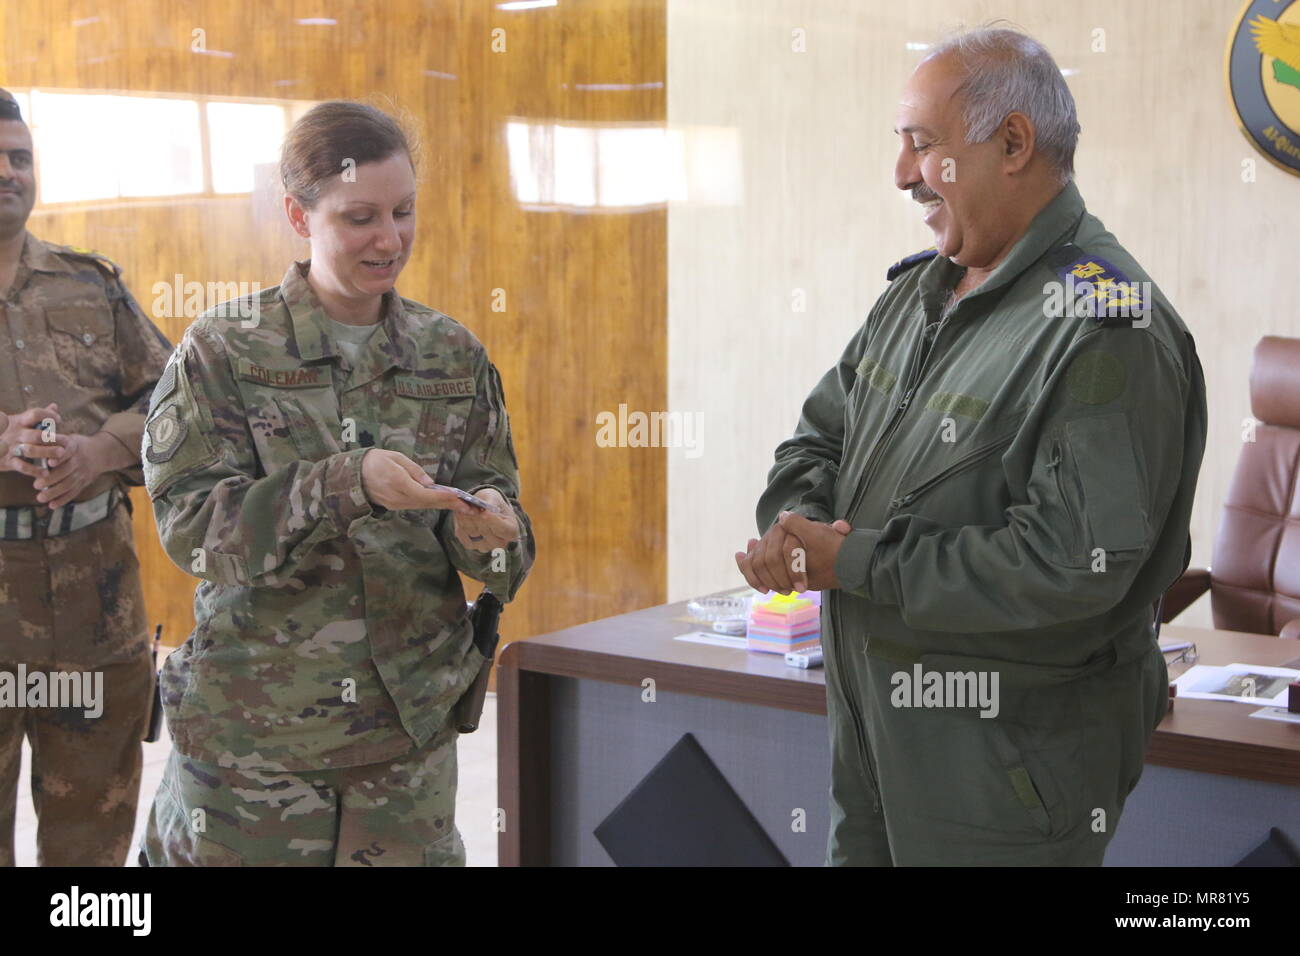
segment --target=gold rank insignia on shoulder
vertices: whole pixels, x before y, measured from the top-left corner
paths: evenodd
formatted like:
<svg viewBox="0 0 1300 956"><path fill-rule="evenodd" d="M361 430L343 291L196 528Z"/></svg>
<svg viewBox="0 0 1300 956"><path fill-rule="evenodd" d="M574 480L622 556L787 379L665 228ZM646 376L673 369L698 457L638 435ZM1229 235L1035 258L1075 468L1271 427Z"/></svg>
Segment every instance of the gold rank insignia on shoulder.
<svg viewBox="0 0 1300 956"><path fill-rule="evenodd" d="M68 245L61 247L64 251L78 257L90 259L107 269L115 275L120 273L119 267L107 256L97 251L75 246Z"/></svg>
<svg viewBox="0 0 1300 956"><path fill-rule="evenodd" d="M1044 287L1044 312L1048 317L1091 318L1101 324L1144 327L1150 324L1151 295L1149 282L1134 282L1110 262L1100 257L1089 255L1071 242L1048 252L1047 261L1059 280Z"/></svg>
<svg viewBox="0 0 1300 956"><path fill-rule="evenodd" d="M396 377L394 381L396 393L400 396L421 399L439 399L472 397L475 393L475 381L472 377L457 379L424 379L408 377Z"/></svg>

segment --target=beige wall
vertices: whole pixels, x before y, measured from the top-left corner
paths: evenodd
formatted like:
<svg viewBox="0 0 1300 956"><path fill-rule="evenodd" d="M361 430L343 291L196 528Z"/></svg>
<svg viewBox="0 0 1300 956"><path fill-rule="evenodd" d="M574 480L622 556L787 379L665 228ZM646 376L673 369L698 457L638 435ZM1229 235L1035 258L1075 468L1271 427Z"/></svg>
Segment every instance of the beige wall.
<svg viewBox="0 0 1300 956"><path fill-rule="evenodd" d="M1192 527L1194 567L1206 565L1249 408L1247 388L1251 349L1263 334L1300 336L1291 260L1300 243L1300 180L1258 158L1256 183L1242 183L1242 160L1259 157L1238 131L1224 91L1223 53L1239 5L1218 0L1100 0L1084 6L1024 0L996 4L955 0L910 0L905 4L851 0L670 0L668 10L668 119L691 151L730 136L740 144L730 172L736 194L692 177L669 211L669 408L703 415L703 455L669 452L669 600L741 584L731 555L754 533L754 507L777 443L792 432L804 395L834 361L885 285L884 270L898 258L933 244L912 203L892 186L894 108L901 83L923 54L905 44L931 42L951 27L1006 16L1044 42L1067 73L1083 129L1076 160L1077 180L1087 203L1158 281L1194 334L1206 373L1210 414L1209 440ZM1204 600L1179 619L1181 623L1210 625ZM791 51L795 29L806 30L806 53ZM1091 52L1096 27L1105 31L1105 52ZM799 289L806 295L806 312L791 308ZM689 135L700 128L715 128L712 138ZM705 158L687 153L688 170Z"/></svg>

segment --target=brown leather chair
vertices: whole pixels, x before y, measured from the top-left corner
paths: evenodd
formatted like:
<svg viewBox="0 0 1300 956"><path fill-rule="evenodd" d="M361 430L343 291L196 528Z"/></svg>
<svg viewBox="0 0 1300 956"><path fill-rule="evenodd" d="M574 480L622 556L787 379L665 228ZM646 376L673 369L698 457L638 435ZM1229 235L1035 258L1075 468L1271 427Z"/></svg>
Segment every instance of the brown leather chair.
<svg viewBox="0 0 1300 956"><path fill-rule="evenodd" d="M1259 420L1253 442L1244 441L1224 507L1212 554L1212 569L1188 569L1165 593L1161 620L1168 623L1208 589L1215 629L1277 635L1283 638L1300 639L1300 339L1266 336L1255 346L1250 383L1252 415Z"/></svg>

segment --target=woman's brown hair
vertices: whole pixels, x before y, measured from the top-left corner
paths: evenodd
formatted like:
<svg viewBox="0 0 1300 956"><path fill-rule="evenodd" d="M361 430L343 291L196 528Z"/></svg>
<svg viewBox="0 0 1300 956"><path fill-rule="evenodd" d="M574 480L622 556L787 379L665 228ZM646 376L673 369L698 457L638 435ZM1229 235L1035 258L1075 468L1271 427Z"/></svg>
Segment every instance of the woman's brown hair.
<svg viewBox="0 0 1300 956"><path fill-rule="evenodd" d="M369 162L384 160L396 153L404 153L415 168L415 157L408 134L396 119L376 107L352 101L335 100L321 103L310 109L295 123L286 136L281 150L280 173L286 193L292 196L306 209L312 209L332 177L339 176L347 169Z"/></svg>

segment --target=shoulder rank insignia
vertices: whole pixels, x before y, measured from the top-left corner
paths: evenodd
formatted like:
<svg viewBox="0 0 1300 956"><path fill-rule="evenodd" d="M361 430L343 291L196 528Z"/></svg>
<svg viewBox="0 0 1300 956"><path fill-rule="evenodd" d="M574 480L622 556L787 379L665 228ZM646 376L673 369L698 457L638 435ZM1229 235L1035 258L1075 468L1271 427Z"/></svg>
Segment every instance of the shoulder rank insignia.
<svg viewBox="0 0 1300 956"><path fill-rule="evenodd" d="M917 265L931 259L937 255L937 249L932 248L908 256L889 267L886 274L887 280L892 281L900 275Z"/></svg>
<svg viewBox="0 0 1300 956"><path fill-rule="evenodd" d="M114 277L119 276L121 271L117 264L103 254L93 250L74 246L62 246L61 250L66 253L78 258L88 259L107 271Z"/></svg>
<svg viewBox="0 0 1300 956"><path fill-rule="evenodd" d="M1139 328L1149 325L1151 299L1148 282L1133 281L1106 259L1086 254L1075 244L1067 244L1049 252L1047 262L1060 280L1059 287L1046 289L1049 301L1045 306L1045 314L1057 317L1086 317L1107 325L1131 325Z"/></svg>

